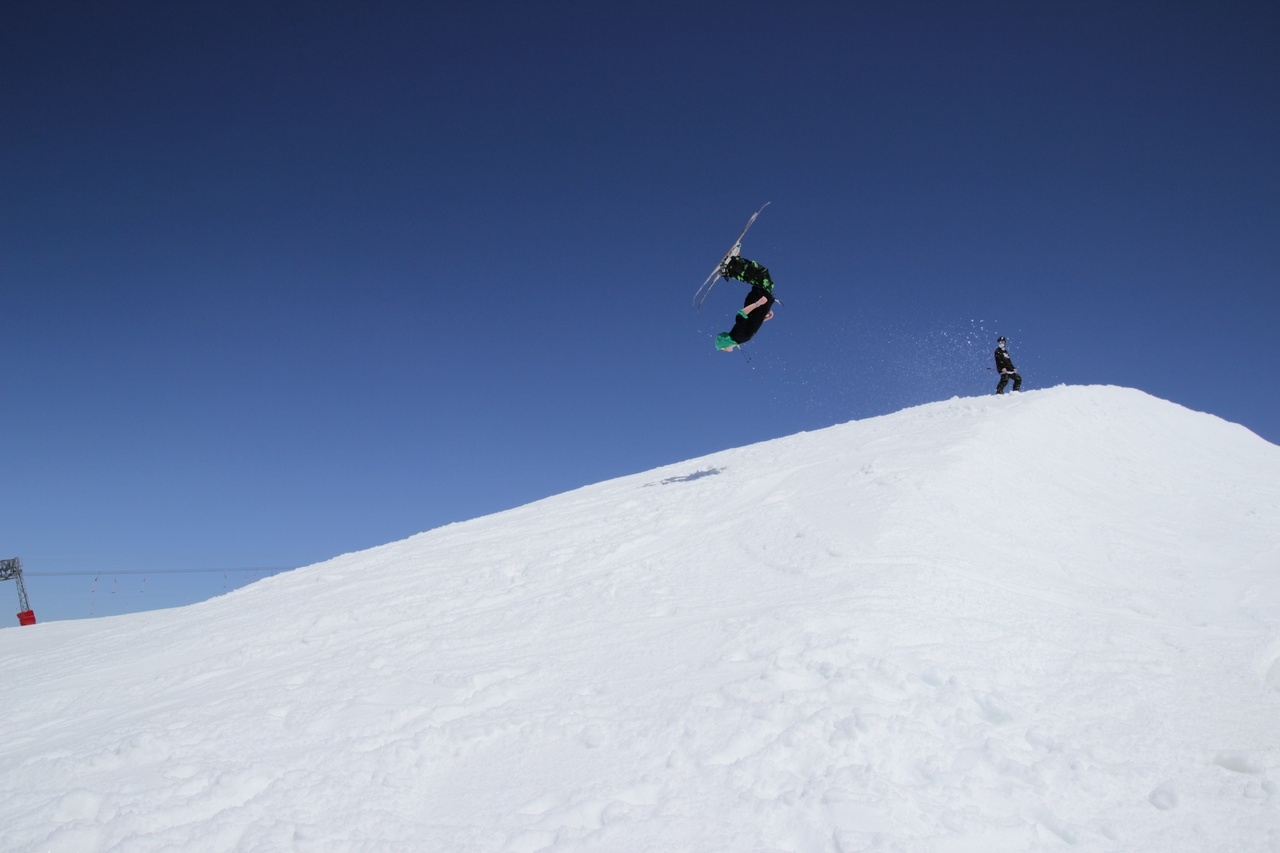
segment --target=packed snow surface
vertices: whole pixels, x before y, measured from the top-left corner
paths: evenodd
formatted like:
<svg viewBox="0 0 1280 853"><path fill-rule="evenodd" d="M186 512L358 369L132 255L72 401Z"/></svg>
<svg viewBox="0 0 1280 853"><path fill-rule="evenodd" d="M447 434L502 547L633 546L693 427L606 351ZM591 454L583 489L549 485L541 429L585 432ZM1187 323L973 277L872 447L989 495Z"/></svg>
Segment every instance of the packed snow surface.
<svg viewBox="0 0 1280 853"><path fill-rule="evenodd" d="M0 629L4 733L0 759L0 849L9 853L91 851L975 851L1280 851L1280 450L1241 427L1126 388L1062 387L1005 397L956 399L746 447L593 486L282 575L196 606L128 616Z"/></svg>

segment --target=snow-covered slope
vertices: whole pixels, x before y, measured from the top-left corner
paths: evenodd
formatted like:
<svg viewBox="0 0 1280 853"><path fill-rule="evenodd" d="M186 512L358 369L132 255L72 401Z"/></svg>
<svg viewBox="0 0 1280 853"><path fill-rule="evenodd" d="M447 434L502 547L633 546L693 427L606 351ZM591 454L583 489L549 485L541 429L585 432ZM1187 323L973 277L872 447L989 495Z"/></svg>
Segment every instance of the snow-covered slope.
<svg viewBox="0 0 1280 853"><path fill-rule="evenodd" d="M200 605L165 612L1 630L0 851L1033 851L1280 851L1280 450L1240 427L1125 388L1065 387L1005 397L956 399L731 451L594 486L283 575Z"/></svg>

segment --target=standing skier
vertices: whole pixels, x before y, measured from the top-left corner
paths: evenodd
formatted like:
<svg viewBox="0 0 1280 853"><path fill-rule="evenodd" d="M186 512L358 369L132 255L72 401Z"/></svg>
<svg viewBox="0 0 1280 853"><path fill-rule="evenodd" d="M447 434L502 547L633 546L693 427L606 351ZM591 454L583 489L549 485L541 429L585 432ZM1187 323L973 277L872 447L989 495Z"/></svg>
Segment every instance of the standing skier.
<svg viewBox="0 0 1280 853"><path fill-rule="evenodd" d="M773 317L771 308L774 301L773 290L774 286L767 268L755 262L735 255L728 258L721 267L720 273L726 280L735 279L750 284L752 288L744 301L743 308L737 313L734 327L731 331L719 334L716 339L716 349L727 352L750 340L765 322Z"/></svg>
<svg viewBox="0 0 1280 853"><path fill-rule="evenodd" d="M1003 394L1007 383L1011 377L1013 381L1012 391L1019 391L1022 379L1015 366L1007 350L1007 339L1002 335L997 342L997 347L994 353L996 368L1001 375L996 390L996 394Z"/></svg>

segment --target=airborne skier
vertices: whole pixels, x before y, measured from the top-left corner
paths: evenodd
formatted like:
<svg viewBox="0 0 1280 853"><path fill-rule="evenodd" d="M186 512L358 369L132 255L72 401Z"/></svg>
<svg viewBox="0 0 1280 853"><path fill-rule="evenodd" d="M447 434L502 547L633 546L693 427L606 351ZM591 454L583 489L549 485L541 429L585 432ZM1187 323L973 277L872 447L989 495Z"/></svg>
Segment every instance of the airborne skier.
<svg viewBox="0 0 1280 853"><path fill-rule="evenodd" d="M728 252L694 295L694 305L699 308L714 285L720 278L739 280L752 285L731 331L716 335L716 348L722 351L730 351L751 339L758 331L765 321L773 317L772 307L775 301L773 293L774 284L767 269L759 263L740 257L741 244L748 230L768 204L767 203L749 217L744 228Z"/></svg>
<svg viewBox="0 0 1280 853"><path fill-rule="evenodd" d="M774 285L767 268L754 261L739 257L734 253L722 263L719 272L726 280L732 279L739 280L751 285L751 289L744 301L743 308L737 312L735 324L731 331L719 334L716 339L716 349L727 352L750 340L765 322L773 317L772 306L775 300L773 293Z"/></svg>

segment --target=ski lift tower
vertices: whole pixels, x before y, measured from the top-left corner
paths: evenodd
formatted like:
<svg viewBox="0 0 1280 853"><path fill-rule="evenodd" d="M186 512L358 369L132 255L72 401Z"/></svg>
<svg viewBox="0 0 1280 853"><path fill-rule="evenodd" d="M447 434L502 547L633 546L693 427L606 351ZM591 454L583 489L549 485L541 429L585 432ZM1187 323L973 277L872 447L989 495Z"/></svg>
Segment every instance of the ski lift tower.
<svg viewBox="0 0 1280 853"><path fill-rule="evenodd" d="M20 626L32 625L36 623L34 611L30 607L22 576L21 563L19 558L0 560L0 581L12 579L16 581L18 591L20 611L17 615Z"/></svg>

